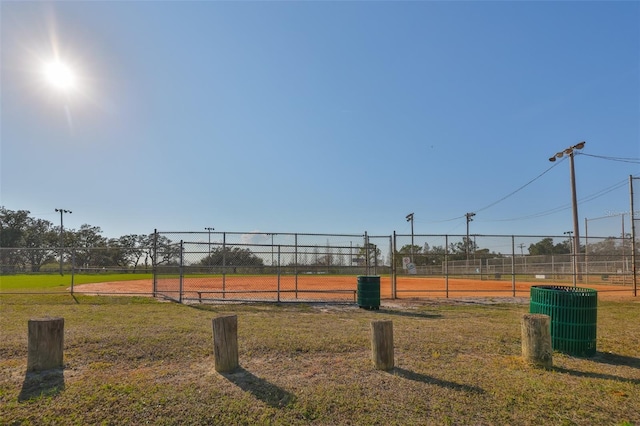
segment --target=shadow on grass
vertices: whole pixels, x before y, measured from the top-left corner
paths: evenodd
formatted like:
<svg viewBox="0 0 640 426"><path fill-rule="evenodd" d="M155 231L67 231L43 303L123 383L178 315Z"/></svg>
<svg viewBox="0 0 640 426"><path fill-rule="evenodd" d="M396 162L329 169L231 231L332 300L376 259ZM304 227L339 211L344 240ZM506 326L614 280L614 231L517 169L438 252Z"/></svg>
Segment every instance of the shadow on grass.
<svg viewBox="0 0 640 426"><path fill-rule="evenodd" d="M601 373L587 372L559 367L554 366L553 370L557 372L566 374L577 377L591 378L631 383L636 385L640 385L640 379L629 378L608 374Z"/></svg>
<svg viewBox="0 0 640 426"><path fill-rule="evenodd" d="M439 379L429 376L396 367L392 370L390 370L390 373L403 378L410 380L438 386L458 391L470 392L471 393L482 394L486 393L482 388L474 386L457 383Z"/></svg>
<svg viewBox="0 0 640 426"><path fill-rule="evenodd" d="M423 312L400 311L398 310L379 309L379 310L375 311L380 314L386 314L390 315L410 317L425 318L442 318L442 315Z"/></svg>
<svg viewBox="0 0 640 426"><path fill-rule="evenodd" d="M263 379L258 377L241 367L236 368L233 372L221 373L221 375L244 391L250 393L255 397L270 406L275 408L279 408L287 406L295 400L295 396L281 388Z"/></svg>
<svg viewBox="0 0 640 426"><path fill-rule="evenodd" d="M640 369L640 358L621 355L605 352L597 352L594 356L587 359L596 363L605 364L616 366L626 366L631 368ZM624 382L629 382L635 384L640 384L640 379L635 379L600 373L586 372L568 369L561 367L553 367L553 370L563 373L578 377L597 378L607 380L612 380Z"/></svg>
<svg viewBox="0 0 640 426"><path fill-rule="evenodd" d="M65 387L64 380L64 368L57 368L43 371L28 371L25 376L21 391L18 397L19 402L27 401L36 398L54 396L63 391Z"/></svg>
<svg viewBox="0 0 640 426"><path fill-rule="evenodd" d="M620 366L628 366L633 368L640 369L640 358L634 357L625 356L611 353L603 352L597 352L595 356L592 359L593 361L605 364Z"/></svg>

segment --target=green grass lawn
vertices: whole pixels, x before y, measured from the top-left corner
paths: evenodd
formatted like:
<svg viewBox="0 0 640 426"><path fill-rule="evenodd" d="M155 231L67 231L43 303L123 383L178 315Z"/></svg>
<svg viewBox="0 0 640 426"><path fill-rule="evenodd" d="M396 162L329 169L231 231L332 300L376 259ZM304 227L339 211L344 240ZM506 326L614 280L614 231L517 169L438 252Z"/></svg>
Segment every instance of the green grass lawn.
<svg viewBox="0 0 640 426"><path fill-rule="evenodd" d="M22 291L26 292L45 291L64 291L71 286L72 274L66 274L62 276L58 274L22 274L20 275L0 275L0 292L13 292ZM146 279L150 279L154 276L150 273L143 274L139 273L134 274L77 274L73 275L73 281L75 285L104 282Z"/></svg>
<svg viewBox="0 0 640 426"><path fill-rule="evenodd" d="M585 359L554 353L554 369L541 371L521 361L520 317L529 310L526 304L486 304L428 300L412 305L383 305L380 311L365 311L354 306L295 304L182 305L145 298L74 296L62 294L10 295L0 295L0 424L148 424L161 425L204 424L245 425L263 424L284 425L423 425L427 424L486 425L640 425L640 304L637 300L599 303L597 356ZM65 319L65 368L40 375L26 374L28 318L59 315ZM213 367L211 318L230 313L238 314L238 334L241 368L232 374L217 374ZM376 319L393 320L396 369L387 372L375 370L371 361L370 322Z"/></svg>

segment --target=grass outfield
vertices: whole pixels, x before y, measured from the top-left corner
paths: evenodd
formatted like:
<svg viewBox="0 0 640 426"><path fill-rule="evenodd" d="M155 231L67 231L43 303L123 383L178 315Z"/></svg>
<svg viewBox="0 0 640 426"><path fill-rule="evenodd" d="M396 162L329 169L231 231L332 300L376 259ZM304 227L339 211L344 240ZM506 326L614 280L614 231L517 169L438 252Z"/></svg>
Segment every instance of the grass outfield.
<svg viewBox="0 0 640 426"><path fill-rule="evenodd" d="M555 353L553 370L534 369L521 361L520 316L529 310L527 304L488 304L479 299L469 304L452 301L413 301L383 305L381 311L368 311L348 306L294 304L182 305L141 298L70 295L0 295L0 424L145 424L166 425L189 424L264 424L299 425L379 424L400 425L422 424L640 425L640 302L599 302L597 356L586 360ZM65 320L65 368L40 377L26 374L27 350L27 320L45 316L62 316ZM211 318L232 312L238 315L238 332L241 369L231 374L217 374L213 368ZM393 319L396 368L388 373L373 369L370 357L370 320Z"/></svg>
<svg viewBox="0 0 640 426"><path fill-rule="evenodd" d="M63 276L57 274L23 274L19 275L0 275L0 292L20 291L29 292L49 290L50 291L67 291L66 289L71 286L72 274L66 274ZM152 279L153 275L150 273L136 273L134 274L76 274L73 276L74 284L78 285L90 283L95 283L117 281L126 281L144 279Z"/></svg>

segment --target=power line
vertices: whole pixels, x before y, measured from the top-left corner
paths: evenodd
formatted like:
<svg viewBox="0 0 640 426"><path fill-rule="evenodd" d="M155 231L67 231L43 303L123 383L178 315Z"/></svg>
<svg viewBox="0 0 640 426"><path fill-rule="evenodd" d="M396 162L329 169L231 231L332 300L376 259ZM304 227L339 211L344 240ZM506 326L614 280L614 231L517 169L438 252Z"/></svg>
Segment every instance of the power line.
<svg viewBox="0 0 640 426"><path fill-rule="evenodd" d="M591 154L579 153L579 155L583 155L595 158L605 159L606 160L613 161L630 163L635 164L640 164L640 158L626 157L614 157L597 155Z"/></svg>
<svg viewBox="0 0 640 426"><path fill-rule="evenodd" d="M489 208L494 206L499 203L514 195L534 182L550 171L552 169L567 159L563 158L562 160L554 164L532 179L520 187L501 198L481 208L473 211L476 213L483 211ZM447 219L431 221L428 221L428 223L442 223L454 221L468 217L465 215L459 216Z"/></svg>
<svg viewBox="0 0 640 426"><path fill-rule="evenodd" d="M567 159L564 157L560 162L556 162L546 170L522 186L496 201L480 209L475 210L476 213L487 209L510 197L526 187L541 177L563 161ZM613 157L594 155L575 151L576 155L585 155L591 157L614 161L628 162L629 163L640 164L640 158L624 157ZM579 203L583 203L591 201L624 185L628 181L624 180L587 197L587 198L579 200ZM571 205L564 205L534 215L526 216L526 218L543 216L556 213L560 211L565 210L571 207ZM515 219L506 219L509 220L517 220Z"/></svg>
<svg viewBox="0 0 640 426"><path fill-rule="evenodd" d="M520 187L505 196L494 202L482 208L474 210L477 213L485 210L505 200L523 189L540 178L567 158L565 157L560 162L556 162L548 168L543 172Z"/></svg>
<svg viewBox="0 0 640 426"><path fill-rule="evenodd" d="M617 214L613 214L602 216L591 218L585 218L591 221L603 219L608 219L612 217L617 217L626 215L628 213L615 213Z"/></svg>
<svg viewBox="0 0 640 426"><path fill-rule="evenodd" d="M481 212L490 208L509 198L522 190L543 176L556 166L565 161L567 157L563 157L560 161L554 162L554 164L535 177L523 185L499 199L479 209L473 210L475 212ZM570 203L537 213L517 218L489 220L483 222L500 221L511 221L534 218L554 214L567 209L571 208ZM613 161L628 162L626 163L640 164L640 158L626 157L612 157L589 154L575 151L575 155L581 155ZM583 203L591 201L607 193L617 189L625 184L627 180L623 181L580 200L579 203ZM442 223L455 221L465 218L465 215L462 215L447 219L431 221L427 221L427 223Z"/></svg>
<svg viewBox="0 0 640 426"><path fill-rule="evenodd" d="M625 180L620 182L593 194L585 198L580 200L583 203L591 201L604 195L615 190L625 186L628 182L628 180Z"/></svg>
<svg viewBox="0 0 640 426"><path fill-rule="evenodd" d="M485 220L485 222L492 222L513 221L529 219L551 215L571 208L571 204L566 204L550 209L528 215L514 218L510 218L491 220ZM583 204L594 200L626 185L629 179L625 179L585 197L579 200L579 204Z"/></svg>
<svg viewBox="0 0 640 426"><path fill-rule="evenodd" d="M530 219L547 216L566 210L570 209L572 207L571 204L564 204L564 205L540 212L525 216L515 218L503 219L499 219L494 221L512 221ZM600 191L578 201L578 204L583 204L598 198L622 187L627 182L622 182L613 186Z"/></svg>
<svg viewBox="0 0 640 426"><path fill-rule="evenodd" d="M465 215L461 215L456 217L442 220L431 221L427 221L427 223L441 223L455 221L460 219L465 218Z"/></svg>

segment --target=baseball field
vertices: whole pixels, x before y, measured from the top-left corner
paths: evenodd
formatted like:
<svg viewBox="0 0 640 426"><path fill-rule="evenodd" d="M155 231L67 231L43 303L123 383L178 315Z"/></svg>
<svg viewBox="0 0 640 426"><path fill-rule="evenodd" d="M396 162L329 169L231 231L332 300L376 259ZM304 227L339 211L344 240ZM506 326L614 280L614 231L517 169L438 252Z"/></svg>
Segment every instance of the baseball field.
<svg viewBox="0 0 640 426"><path fill-rule="evenodd" d="M355 301L358 283L356 276L332 275L285 275L281 276L269 275L229 275L225 276L189 276L182 278L182 298L203 300L210 299L276 299L281 301L296 300L320 300ZM531 286L542 285L572 285L566 282L538 281L485 280L457 278L431 277L405 277L397 277L395 295L397 299L418 298L472 297L529 297ZM153 280L148 279L140 280L101 282L74 286L74 292L92 294L153 294ZM597 290L600 299L614 300L627 297L633 297L633 288L629 286L583 283L578 283L577 287L585 287ZM180 277L168 277L157 280L157 288L160 292L177 295L180 290ZM380 279L380 299L393 299L393 292L391 278L383 275Z"/></svg>

